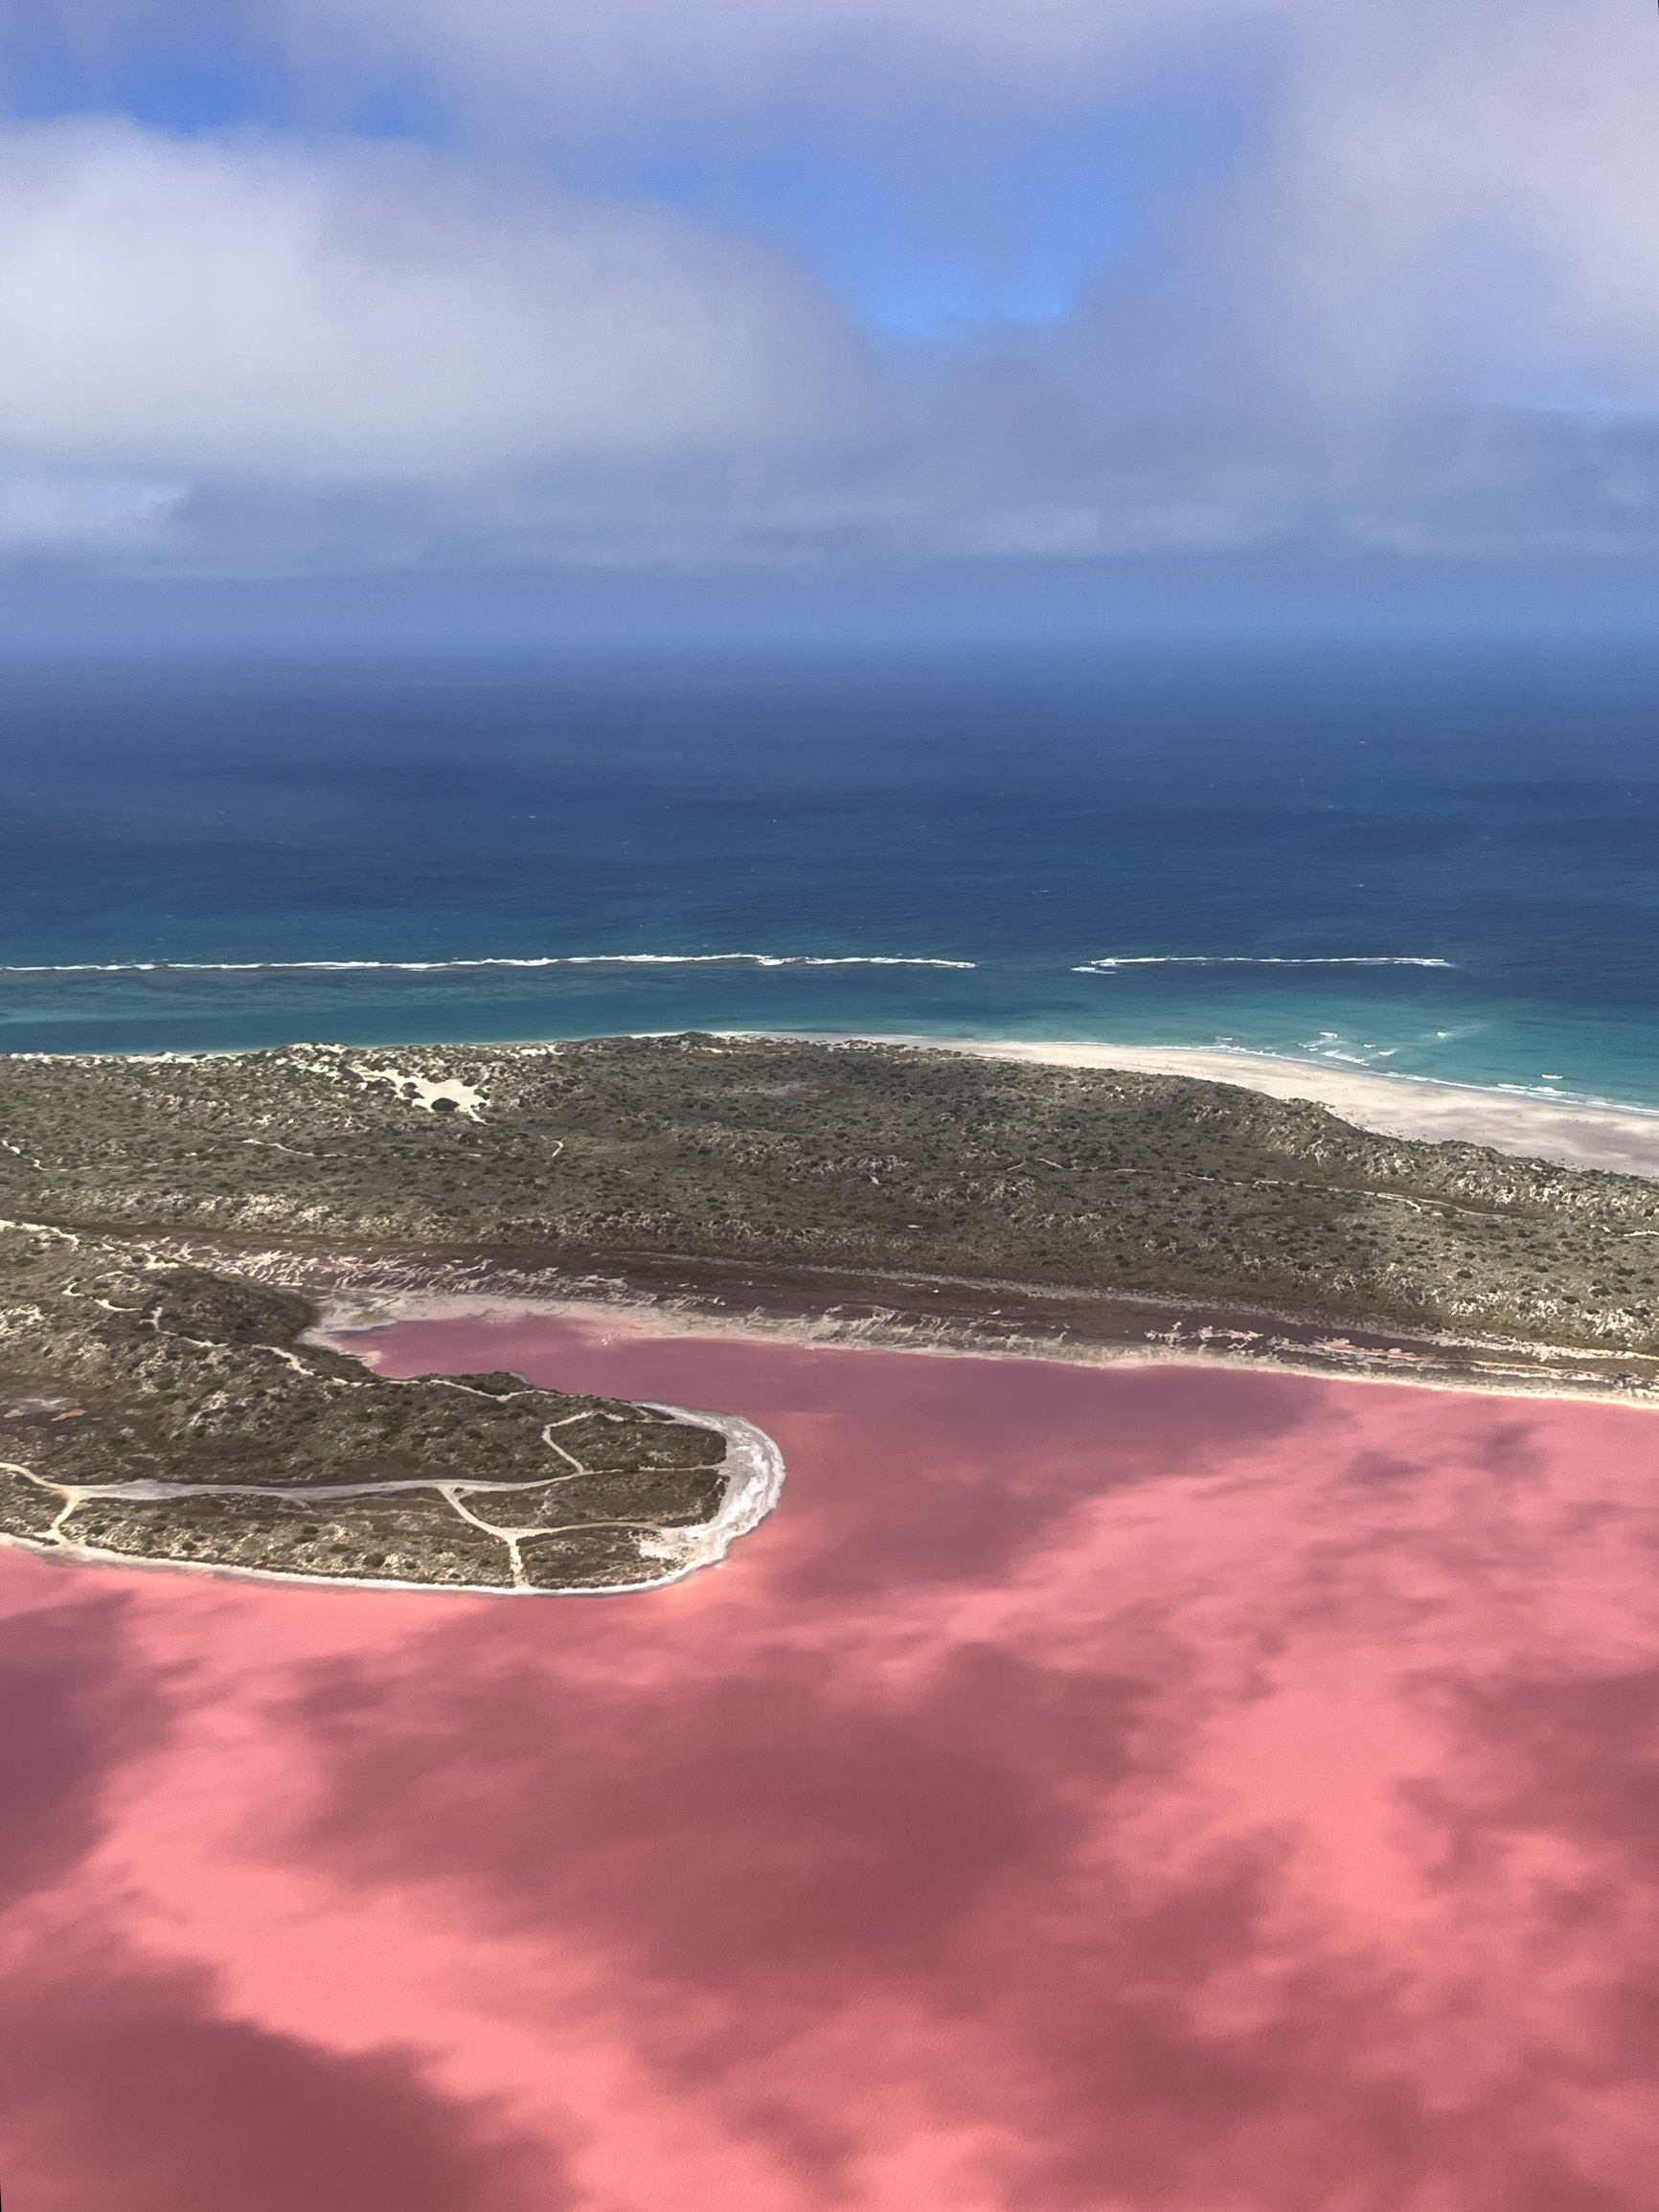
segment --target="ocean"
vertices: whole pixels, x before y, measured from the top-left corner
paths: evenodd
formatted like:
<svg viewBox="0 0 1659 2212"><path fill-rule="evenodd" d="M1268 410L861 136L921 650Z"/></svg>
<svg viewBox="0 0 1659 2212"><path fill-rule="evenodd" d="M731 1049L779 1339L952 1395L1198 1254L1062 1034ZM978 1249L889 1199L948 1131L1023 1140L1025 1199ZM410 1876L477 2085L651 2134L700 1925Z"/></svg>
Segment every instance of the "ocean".
<svg viewBox="0 0 1659 2212"><path fill-rule="evenodd" d="M200 1051L308 1040L474 1041L724 1027L1226 1045L1389 1072L1659 1106L1659 648L1592 643L1144 640L1088 646L598 651L93 655L0 663L6 864L0 900L0 1050Z"/></svg>

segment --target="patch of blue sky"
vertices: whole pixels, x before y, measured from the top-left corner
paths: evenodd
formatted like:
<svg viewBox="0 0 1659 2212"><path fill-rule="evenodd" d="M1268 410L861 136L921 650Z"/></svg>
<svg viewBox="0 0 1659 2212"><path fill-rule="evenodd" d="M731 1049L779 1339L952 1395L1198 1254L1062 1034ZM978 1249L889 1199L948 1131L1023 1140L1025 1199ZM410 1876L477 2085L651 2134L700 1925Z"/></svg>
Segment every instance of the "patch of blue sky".
<svg viewBox="0 0 1659 2212"><path fill-rule="evenodd" d="M1000 129L971 116L917 120L906 132L851 140L809 125L758 144L691 142L613 172L610 181L727 229L769 239L803 261L869 327L895 339L936 339L966 324L1039 325L1061 320L1114 265L1152 246L1163 207L1224 171L1238 159L1243 134L1234 105L1207 93L1164 98L1090 116Z"/></svg>
<svg viewBox="0 0 1659 2212"><path fill-rule="evenodd" d="M1104 112L1011 124L967 110L887 114L859 129L807 111L672 125L658 115L647 130L564 128L535 147L513 132L512 165L530 161L564 189L653 201L726 231L765 240L806 266L874 335L897 344L937 342L985 325L1037 327L1060 322L1115 268L1156 249L1162 210L1234 164L1245 139L1239 83L1217 77L1214 83L1168 84ZM0 33L0 107L18 121L112 113L179 136L246 126L371 141L399 140L490 160L502 149L468 144L465 111L420 64L342 71L326 82L299 80L239 32L238 12L205 8L172 37L76 47L30 9Z"/></svg>
<svg viewBox="0 0 1659 2212"><path fill-rule="evenodd" d="M0 111L15 122L41 123L71 116L118 115L155 129L190 133L264 119L278 91L256 66L231 29L205 18L188 39L127 43L115 38L76 42L65 37L59 25L24 8L0 29Z"/></svg>
<svg viewBox="0 0 1659 2212"><path fill-rule="evenodd" d="M452 107L425 71L414 64L380 69L366 82L348 73L324 85L298 82L277 58L239 35L237 19L206 11L172 37L71 43L52 25L20 17L0 27L0 115L17 123L41 123L80 116L120 117L148 129L184 138L239 127L311 133L320 128L349 141L404 140L435 147L455 146L457 135Z"/></svg>

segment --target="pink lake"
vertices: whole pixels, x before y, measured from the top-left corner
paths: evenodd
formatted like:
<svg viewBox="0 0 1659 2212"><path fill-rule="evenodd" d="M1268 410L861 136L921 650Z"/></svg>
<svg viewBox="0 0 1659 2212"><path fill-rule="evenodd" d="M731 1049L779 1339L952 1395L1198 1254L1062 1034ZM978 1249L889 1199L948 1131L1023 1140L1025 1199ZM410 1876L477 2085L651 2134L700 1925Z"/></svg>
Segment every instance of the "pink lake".
<svg viewBox="0 0 1659 2212"><path fill-rule="evenodd" d="M1621 2212L1659 2202L1659 1420L1611 1408L1433 1394L1249 1372L1064 1368L611 1332L542 1319L401 1325L374 1339L387 1372L516 1366L541 1382L740 1411L779 1438L790 1466L780 1510L718 1569L643 1596L529 1601L303 1590L0 1557L0 2182L8 2212Z"/></svg>

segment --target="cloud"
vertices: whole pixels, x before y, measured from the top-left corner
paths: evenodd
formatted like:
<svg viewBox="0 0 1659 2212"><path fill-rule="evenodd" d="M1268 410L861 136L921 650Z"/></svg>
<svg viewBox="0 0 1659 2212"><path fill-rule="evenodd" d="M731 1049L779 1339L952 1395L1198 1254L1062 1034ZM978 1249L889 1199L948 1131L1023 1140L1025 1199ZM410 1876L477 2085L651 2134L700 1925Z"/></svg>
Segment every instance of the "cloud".
<svg viewBox="0 0 1659 2212"><path fill-rule="evenodd" d="M165 546L170 526L190 495L186 485L134 481L16 476L0 481L0 552L26 554L69 555L125 551L142 553Z"/></svg>
<svg viewBox="0 0 1659 2212"><path fill-rule="evenodd" d="M942 144L953 102L982 133L988 115L1099 113L1109 140L1115 103L1150 87L1202 86L1237 116L1236 158L1211 175L1201 220L1163 243L1174 265L1213 285L1230 270L1250 305L1254 342L1288 382L1340 401L1380 393L1537 396L1540 372L1608 376L1650 395L1659 377L1659 242L1648 214L1659 187L1659 38L1651 22L1612 0L1587 0L1567 30L1550 0L1475 0L1452 10L1422 0L1385 11L1347 0L1044 0L1017 11L969 1L736 0L714 14L669 0L619 0L603 10L504 0L461 8L454 0L299 0L284 18L297 52L332 26L367 52L421 56L442 82L489 85L493 102L541 102L548 112L635 110L663 124L708 106L863 113L874 107Z"/></svg>
<svg viewBox="0 0 1659 2212"><path fill-rule="evenodd" d="M0 145L0 437L35 478L158 476L328 491L441 485L581 460L588 467L741 447L755 453L823 435L857 404L856 350L828 303L775 257L650 208L575 201L478 177L406 147L313 152L259 139L179 142L122 124L84 124L11 132Z"/></svg>
<svg viewBox="0 0 1659 2212"><path fill-rule="evenodd" d="M1238 188L1225 233L1254 270L1261 321L1283 326L1302 357L1304 381L1329 404L1352 405L1408 392L1434 396L1587 398L1591 392L1659 397L1659 240L1648 216L1659 181L1659 37L1648 18L1598 0L1576 13L1570 30L1542 0L1446 9L1413 0L1401 10L1297 10L1260 165Z"/></svg>
<svg viewBox="0 0 1659 2212"><path fill-rule="evenodd" d="M1077 562L1284 550L1419 555L1651 554L1659 542L1659 68L1653 24L1611 0L1586 0L1567 32L1547 0L1371 8L1352 0L1037 0L1019 11L972 0L733 0L716 11L664 0L546 6L527 0L261 0L206 16L193 0L41 4L33 20L110 101L140 65L214 35L236 59L244 106L287 129L179 137L109 121L13 129L0 145L0 547L18 554L227 568L852 565L918 560ZM1063 168L1064 207L1020 203L1032 237L1061 220L1089 239L1042 324L938 320L906 347L861 336L857 259L931 297L929 254L1013 258L994 180L1013 139L1064 128L1096 151ZM863 175L989 180L956 193L958 233L936 208L897 264ZM352 138L352 119L381 107L424 119L443 152ZM1185 165L1136 169L1136 132L1171 142L1196 129ZM738 183L700 201L686 176L718 172Z"/></svg>
<svg viewBox="0 0 1659 2212"><path fill-rule="evenodd" d="M1257 34L1284 11L1235 0L1034 0L1016 12L984 0L731 0L716 11L674 0L261 0L209 8L200 0L34 0L24 11L35 40L51 35L95 69L115 70L123 54L170 42L178 47L215 32L265 57L278 53L318 98L324 69L366 78L413 59L449 90L466 85L492 102L575 115L734 110L776 103L868 111L945 93L1002 107L1011 100L1047 111L1091 102L1134 71L1224 35Z"/></svg>

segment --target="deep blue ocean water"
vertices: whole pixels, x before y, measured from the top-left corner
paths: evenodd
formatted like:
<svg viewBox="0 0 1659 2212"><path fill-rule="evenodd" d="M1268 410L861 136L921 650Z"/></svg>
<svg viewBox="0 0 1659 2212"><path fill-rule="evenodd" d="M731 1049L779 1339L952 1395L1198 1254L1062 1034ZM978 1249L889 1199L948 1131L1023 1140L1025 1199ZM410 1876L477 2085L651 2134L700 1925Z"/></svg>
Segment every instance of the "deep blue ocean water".
<svg viewBox="0 0 1659 2212"><path fill-rule="evenodd" d="M0 1050L194 1050L288 1042L512 1039L699 1027L924 1032L1239 1046L1483 1084L1505 1083L1659 1105L1659 649L1594 643L1213 643L1191 640L1089 649L855 651L240 657L230 653L0 663L6 857L0 909Z"/></svg>

